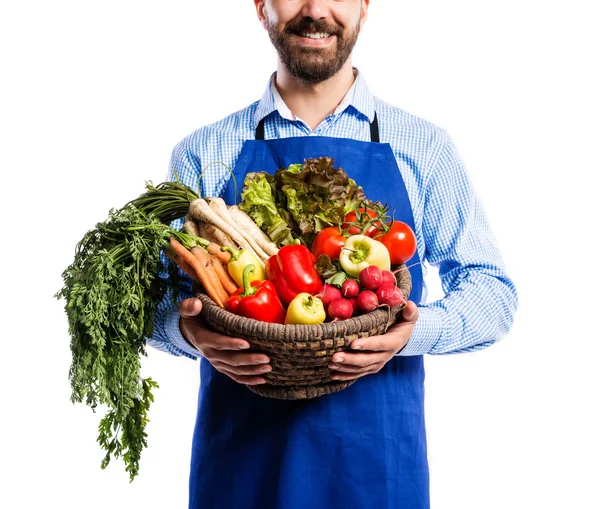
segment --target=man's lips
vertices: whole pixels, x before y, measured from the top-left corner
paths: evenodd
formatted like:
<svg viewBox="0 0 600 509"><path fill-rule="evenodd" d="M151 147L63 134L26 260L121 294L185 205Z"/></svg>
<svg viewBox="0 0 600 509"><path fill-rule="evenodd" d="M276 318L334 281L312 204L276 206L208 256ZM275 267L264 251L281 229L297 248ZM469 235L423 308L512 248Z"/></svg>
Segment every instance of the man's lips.
<svg viewBox="0 0 600 509"><path fill-rule="evenodd" d="M336 34L321 33L306 37L305 34L292 32L292 36L302 44L309 46L316 47L323 47L329 45L333 40ZM326 37L322 36L326 34ZM317 35L317 37L314 36Z"/></svg>

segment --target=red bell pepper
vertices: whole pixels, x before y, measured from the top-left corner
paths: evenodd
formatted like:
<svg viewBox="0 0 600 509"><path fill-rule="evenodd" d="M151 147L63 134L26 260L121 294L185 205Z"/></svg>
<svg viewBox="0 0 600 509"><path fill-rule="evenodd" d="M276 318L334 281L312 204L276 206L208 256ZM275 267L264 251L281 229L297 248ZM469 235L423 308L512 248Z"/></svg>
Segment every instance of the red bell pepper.
<svg viewBox="0 0 600 509"><path fill-rule="evenodd" d="M316 261L315 257L307 247L302 245L288 245L281 248L276 255L271 256L267 262L265 268L267 278L273 282L281 299L288 304L300 293L316 294L320 289L322 285L321 279L314 266Z"/></svg>
<svg viewBox="0 0 600 509"><path fill-rule="evenodd" d="M229 298L226 302L225 307L228 311L244 317L266 322L283 324L286 314L275 287L271 281L249 281L249 274L255 270L255 265L249 264L244 268L243 277L243 287L237 289Z"/></svg>

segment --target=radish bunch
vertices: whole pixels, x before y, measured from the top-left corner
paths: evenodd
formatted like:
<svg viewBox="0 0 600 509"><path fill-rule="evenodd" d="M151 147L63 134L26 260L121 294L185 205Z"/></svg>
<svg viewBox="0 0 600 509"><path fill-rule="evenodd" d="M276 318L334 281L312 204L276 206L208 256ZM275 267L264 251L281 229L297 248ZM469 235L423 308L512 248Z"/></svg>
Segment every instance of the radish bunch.
<svg viewBox="0 0 600 509"><path fill-rule="evenodd" d="M396 280L393 273L386 270L382 270L376 266L368 266L360 272L359 277L360 284L364 289L358 294L357 299L359 308L365 312L370 312L381 306L395 307L406 302L403 294L400 288L396 284Z"/></svg>
<svg viewBox="0 0 600 509"><path fill-rule="evenodd" d="M378 266L371 265L362 270L359 274L359 281L352 279L347 280L342 284L341 289L329 284L324 284L318 294L322 300L329 319L333 321L344 320L363 313L367 313L383 306L393 307L407 303L401 290L397 285L394 274L387 270L381 270Z"/></svg>

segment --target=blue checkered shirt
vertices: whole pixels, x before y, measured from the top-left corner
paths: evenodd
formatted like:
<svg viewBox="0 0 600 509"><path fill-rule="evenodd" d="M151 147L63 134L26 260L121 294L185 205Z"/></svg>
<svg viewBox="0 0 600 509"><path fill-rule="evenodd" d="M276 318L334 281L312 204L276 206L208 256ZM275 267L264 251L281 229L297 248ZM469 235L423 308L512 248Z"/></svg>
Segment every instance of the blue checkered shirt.
<svg viewBox="0 0 600 509"><path fill-rule="evenodd" d="M195 190L200 185L202 196L219 196L231 175L228 168L233 168L245 141L255 139L255 130L260 120L265 118L265 139L305 136L325 136L370 141L370 123L377 112L381 142L389 143L398 163L413 210L419 258L438 268L445 298L418 306L420 315L408 344L399 354L406 356L465 352L482 349L496 342L508 332L517 306L517 297L514 284L508 277L481 204L473 188L452 140L444 130L372 96L361 74L357 73L355 82L338 108L313 130L286 108L271 80L261 100L213 124L203 127L183 139L174 149L168 179L173 180L175 171L182 182ZM157 308L154 333L148 344L173 354L196 358L201 355L181 335L177 310L168 294ZM192 297L190 284L182 290L180 298ZM176 227L181 227L181 220L174 223ZM201 181L198 176L205 167Z"/></svg>

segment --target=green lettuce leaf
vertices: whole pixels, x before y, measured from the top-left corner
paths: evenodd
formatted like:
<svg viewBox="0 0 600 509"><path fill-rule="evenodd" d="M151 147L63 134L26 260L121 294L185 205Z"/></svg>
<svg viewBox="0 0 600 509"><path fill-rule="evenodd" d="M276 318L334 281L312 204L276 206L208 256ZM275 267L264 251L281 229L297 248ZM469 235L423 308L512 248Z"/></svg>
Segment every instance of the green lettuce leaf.
<svg viewBox="0 0 600 509"><path fill-rule="evenodd" d="M306 160L301 171L297 171L297 165L292 165L295 169L280 169L274 174L275 187L282 192L285 197L287 209L293 218L296 226L295 233L306 245L310 245L316 233L329 226L342 224L347 211L352 209L365 197L362 188L357 187L356 183L340 168L334 169L333 165L334 159L327 157Z"/></svg>
<svg viewBox="0 0 600 509"><path fill-rule="evenodd" d="M247 213L254 221L271 239L275 243L279 246L289 244L294 242L291 230L286 220L280 215L271 184L273 177L265 173L248 173L244 181L244 187L241 197L240 209Z"/></svg>
<svg viewBox="0 0 600 509"><path fill-rule="evenodd" d="M309 247L317 233L328 226L341 225L346 214L366 199L363 190L354 180L350 179L343 169L333 167L334 160L327 156L314 159L308 159L302 164L293 164L277 170L273 176L263 172L248 174L245 179L240 208L249 214L261 229L279 246L291 243L296 239Z"/></svg>

